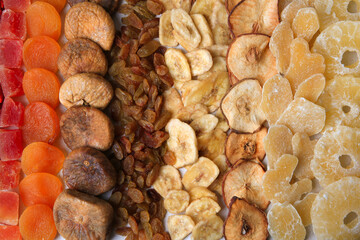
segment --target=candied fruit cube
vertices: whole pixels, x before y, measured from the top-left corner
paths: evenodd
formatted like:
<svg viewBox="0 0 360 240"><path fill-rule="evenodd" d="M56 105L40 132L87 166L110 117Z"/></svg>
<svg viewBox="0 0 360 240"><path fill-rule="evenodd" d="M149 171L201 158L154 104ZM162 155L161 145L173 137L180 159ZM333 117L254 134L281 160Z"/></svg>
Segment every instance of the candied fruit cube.
<svg viewBox="0 0 360 240"><path fill-rule="evenodd" d="M23 147L21 130L18 129L14 130L8 130L0 129L0 140L1 138L0 145L0 159L3 161L20 159L22 154Z"/></svg>
<svg viewBox="0 0 360 240"><path fill-rule="evenodd" d="M274 125L269 128L267 136L265 137L263 141L264 147L268 161L268 166L269 170L274 168L277 161L283 154L292 154L293 152L291 142L293 135L291 131L288 127L281 125Z"/></svg>
<svg viewBox="0 0 360 240"><path fill-rule="evenodd" d="M18 161L0 161L0 190L9 190L18 187L20 178L21 167L21 163Z"/></svg>
<svg viewBox="0 0 360 240"><path fill-rule="evenodd" d="M19 194L15 192L1 191L0 192L0 223L10 225L16 225L18 224L19 212Z"/></svg>
<svg viewBox="0 0 360 240"><path fill-rule="evenodd" d="M287 108L283 113L278 120L276 124L283 125L287 126L292 132L303 132L311 136L321 132L324 127L326 114L324 108L307 100L304 98L296 98L289 104Z"/></svg>
<svg viewBox="0 0 360 240"><path fill-rule="evenodd" d="M0 225L0 239L7 240L22 240L19 228L19 226L12 226Z"/></svg>
<svg viewBox="0 0 360 240"><path fill-rule="evenodd" d="M18 127L22 126L23 122L24 111L24 107L21 102L15 102L13 99L9 98L5 98L4 103L3 103L0 115L0 128L4 128L12 126L17 127Z"/></svg>
<svg viewBox="0 0 360 240"><path fill-rule="evenodd" d="M283 154L278 160L275 165L275 169L271 169L266 172L263 177L263 192L266 198L272 201L277 201L281 203L287 202L292 203L300 199L302 194L310 192L312 189L312 181L309 179L303 179L293 183L292 179L293 173L298 163L298 159L294 156L289 154Z"/></svg>
<svg viewBox="0 0 360 240"><path fill-rule="evenodd" d="M297 201L293 204L299 215L300 215L303 225L306 227L311 224L311 212L312 204L314 201L317 195L317 193L310 193L306 195L304 199L300 200Z"/></svg>
<svg viewBox="0 0 360 240"><path fill-rule="evenodd" d="M4 67L11 68L20 68L22 64L23 41L21 40L0 39L0 65L3 65Z"/></svg>
<svg viewBox="0 0 360 240"><path fill-rule="evenodd" d="M22 81L24 73L21 69L11 69L5 68L0 66L0 83L3 93L5 97L14 97L24 95L24 92L22 86Z"/></svg>
<svg viewBox="0 0 360 240"><path fill-rule="evenodd" d="M274 125L278 119L293 99L293 95L289 81L285 78L279 74L266 81L263 87L262 94L262 98L260 106L265 115L267 120L270 125Z"/></svg>
<svg viewBox="0 0 360 240"><path fill-rule="evenodd" d="M315 74L307 79L299 85L294 97L295 98L303 97L304 98L310 101L315 103L318 99L320 95L323 91L324 90L326 81L324 75L319 73L320 74Z"/></svg>
<svg viewBox="0 0 360 240"><path fill-rule="evenodd" d="M292 29L296 38L302 38L309 42L313 37L318 30L319 30L320 26L319 20L315 9L311 7L306 7L308 8L303 8L298 11L294 19L293 18Z"/></svg>
<svg viewBox="0 0 360 240"><path fill-rule="evenodd" d="M10 9L17 12L23 12L27 9L30 4L30 0L3 0L5 9Z"/></svg>
<svg viewBox="0 0 360 240"><path fill-rule="evenodd" d="M310 140L309 136L307 134L303 133L297 133L292 137L292 142L293 154L298 158L299 162L294 172L294 176L295 178L300 180L301 179L309 178L310 179L314 178L314 175L310 167L311 160L313 159L314 153L314 149L317 142L317 140Z"/></svg>
<svg viewBox="0 0 360 240"><path fill-rule="evenodd" d="M25 40L26 36L26 20L25 13L19 12L15 12L10 9L6 9L2 14L1 16L0 23L0 39L16 39Z"/></svg>
<svg viewBox="0 0 360 240"><path fill-rule="evenodd" d="M295 93L299 85L305 80L313 75L317 73L324 73L325 71L324 57L320 54L316 53L312 53L310 52L308 43L304 39L300 38L295 38L292 42L290 46L290 64L285 76L289 81L292 88L293 93Z"/></svg>

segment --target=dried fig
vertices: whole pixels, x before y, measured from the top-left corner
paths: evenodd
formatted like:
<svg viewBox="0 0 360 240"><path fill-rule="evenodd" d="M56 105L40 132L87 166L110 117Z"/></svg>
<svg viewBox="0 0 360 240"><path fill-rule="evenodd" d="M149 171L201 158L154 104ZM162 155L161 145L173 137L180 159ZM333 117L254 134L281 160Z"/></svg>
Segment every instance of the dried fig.
<svg viewBox="0 0 360 240"><path fill-rule="evenodd" d="M114 137L114 128L112 123L108 117L104 113L97 109L92 107L79 106L75 106L70 108L61 116L60 123L61 134L63 137L64 141L69 148L73 149L84 146L88 146L104 151L110 148L112 144Z"/></svg>
<svg viewBox="0 0 360 240"><path fill-rule="evenodd" d="M100 47L95 43L88 39L80 38L76 38L67 42L63 47L59 55L57 63L60 72L65 79L69 78L69 77L78 73L96 73L103 76L106 74L108 66L106 57L104 53Z"/></svg>
<svg viewBox="0 0 360 240"><path fill-rule="evenodd" d="M66 158L64 162L63 169L63 178L67 186L72 189L75 189L79 191L94 195L98 195L106 192L113 188L116 182L116 172L114 168L111 163L104 154L97 150L92 148L86 147L82 147L76 149L69 154Z"/></svg>
<svg viewBox="0 0 360 240"><path fill-rule="evenodd" d="M96 197L73 190L68 189L63 191L56 200L53 209L54 219L57 230L61 236L68 240L88 239L89 240L105 240L108 228L112 221L113 217L113 209L109 203Z"/></svg>
<svg viewBox="0 0 360 240"><path fill-rule="evenodd" d="M115 36L115 28L114 23L110 15L99 5L95 3L86 2L82 2L75 5L71 8L66 15L65 20L64 27L65 37L69 40L76 38L87 38L95 42L101 46L105 50L110 50L114 40Z"/></svg>
<svg viewBox="0 0 360 240"><path fill-rule="evenodd" d="M78 105L84 105L93 107L103 109L107 106L113 97L114 93L111 84L102 77L96 74L90 73L80 73L72 76L64 82L60 88L59 95L59 99L62 104L67 108Z"/></svg>

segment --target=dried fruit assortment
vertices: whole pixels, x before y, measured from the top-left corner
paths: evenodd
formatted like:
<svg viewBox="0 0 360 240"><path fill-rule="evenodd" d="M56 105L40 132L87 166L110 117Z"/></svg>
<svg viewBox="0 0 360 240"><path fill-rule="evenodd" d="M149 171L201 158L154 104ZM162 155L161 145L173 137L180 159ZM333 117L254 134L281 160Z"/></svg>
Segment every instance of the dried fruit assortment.
<svg viewBox="0 0 360 240"><path fill-rule="evenodd" d="M292 1L281 1L281 23L274 29L270 44L270 50L275 57L277 69L280 74L265 82L260 106L270 126L268 134L264 139L264 148L268 159L269 169L263 176L263 190L266 197L274 201L268 215L270 235L275 239L305 239L306 231L304 227L312 224L313 230L317 239L351 239L358 238L357 211L354 205L356 190L350 190L358 187L359 174L358 133L359 108L357 99L359 90L358 47L356 42L358 17L353 14L354 6L347 1L317 1L296 0ZM318 194L312 192L312 178L317 178L323 190ZM347 199L340 196L340 189L344 195L349 191ZM331 209L337 209L335 214L326 210L331 205Z"/></svg>

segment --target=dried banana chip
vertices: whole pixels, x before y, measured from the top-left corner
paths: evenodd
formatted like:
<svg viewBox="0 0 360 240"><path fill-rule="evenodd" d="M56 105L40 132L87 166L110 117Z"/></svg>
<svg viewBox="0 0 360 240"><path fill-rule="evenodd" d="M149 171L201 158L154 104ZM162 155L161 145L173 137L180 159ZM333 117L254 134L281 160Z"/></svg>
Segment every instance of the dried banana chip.
<svg viewBox="0 0 360 240"><path fill-rule="evenodd" d="M226 57L227 55L228 47L230 46L226 45L213 45L206 48L209 52L210 52L213 57L218 57L218 56L222 57Z"/></svg>
<svg viewBox="0 0 360 240"><path fill-rule="evenodd" d="M211 216L217 213L221 210L221 208L217 202L212 199L207 197L202 198L194 201L190 203L190 204L186 210L186 215L190 216L196 223L207 219Z"/></svg>
<svg viewBox="0 0 360 240"><path fill-rule="evenodd" d="M176 118L176 114L180 112L183 107L184 106L182 102L181 97L177 90L173 88L170 88L164 92L163 93L163 99L164 97L163 106L163 110L169 111L172 115L173 118Z"/></svg>
<svg viewBox="0 0 360 240"><path fill-rule="evenodd" d="M218 118L211 114L207 114L193 120L190 125L195 131L195 132L199 132L203 133L206 132L210 132L215 129L219 121Z"/></svg>
<svg viewBox="0 0 360 240"><path fill-rule="evenodd" d="M181 240L191 233L195 225L195 224L191 217L190 217L186 215L173 215L168 218L167 223L168 229L172 240Z"/></svg>
<svg viewBox="0 0 360 240"><path fill-rule="evenodd" d="M190 202L192 202L198 199L200 199L204 197L208 197L214 200L214 201L218 201L216 194L208 189L200 186L201 187L195 187L189 190L190 200Z"/></svg>
<svg viewBox="0 0 360 240"><path fill-rule="evenodd" d="M209 51L205 49L199 49L201 50L196 50L185 54L187 58L190 65L192 76L197 76L203 74L211 69L211 68L213 64L213 60L211 55Z"/></svg>
<svg viewBox="0 0 360 240"><path fill-rule="evenodd" d="M173 31L173 27L171 23L171 11L169 10L162 14L160 18L159 29L159 40L161 44L162 45L170 47L176 47L178 44L172 32Z"/></svg>
<svg viewBox="0 0 360 240"><path fill-rule="evenodd" d="M175 168L174 167L169 165L165 165L160 168L159 176L156 180L153 185L154 189L163 197L165 198L170 190L173 190L182 189L181 177L179 171Z"/></svg>
<svg viewBox="0 0 360 240"><path fill-rule="evenodd" d="M215 215L214 215L203 221L198 222L195 226L192 232L192 239L195 240L218 240L222 238L223 234L223 221L219 216Z"/></svg>
<svg viewBox="0 0 360 240"><path fill-rule="evenodd" d="M165 62L173 79L175 84L178 83L183 83L191 80L191 71L190 66L186 57L181 50L172 48L169 48L165 53Z"/></svg>
<svg viewBox="0 0 360 240"><path fill-rule="evenodd" d="M215 1L213 8L210 18L210 24L213 34L215 44L226 45L230 44L231 40L231 35L228 23L228 14L226 10L225 4L224 4L219 1L217 1L216 3Z"/></svg>
<svg viewBox="0 0 360 240"><path fill-rule="evenodd" d="M164 202L164 206L167 211L174 214L178 214L185 211L188 206L190 201L190 197L189 193L183 190L171 190L167 195L165 198Z"/></svg>
<svg viewBox="0 0 360 240"><path fill-rule="evenodd" d="M211 159L215 159L216 157L220 155L225 154L225 149L226 133L221 130L221 129L216 128L213 131L205 133L199 135L197 139L198 144L198 148L200 152L201 155L207 157Z"/></svg>
<svg viewBox="0 0 360 240"><path fill-rule="evenodd" d="M205 48L213 45L214 43L213 39L213 35L210 27L209 24L206 19L202 14L192 14L191 16L201 36L201 41L198 47L201 48Z"/></svg>

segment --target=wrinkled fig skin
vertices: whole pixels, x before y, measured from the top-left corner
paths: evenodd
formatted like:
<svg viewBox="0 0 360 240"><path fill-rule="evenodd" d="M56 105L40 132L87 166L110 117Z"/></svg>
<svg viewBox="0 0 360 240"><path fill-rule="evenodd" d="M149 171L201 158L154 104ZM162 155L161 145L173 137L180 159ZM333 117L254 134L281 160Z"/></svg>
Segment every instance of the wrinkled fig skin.
<svg viewBox="0 0 360 240"><path fill-rule="evenodd" d="M59 93L59 99L62 104L67 108L74 106L89 106L101 109L104 109L110 102L114 95L113 89L110 83L102 77L96 74L92 73L81 73L70 77L61 85Z"/></svg>
<svg viewBox="0 0 360 240"><path fill-rule="evenodd" d="M60 194L55 202L53 210L54 219L57 230L61 236L68 240L105 240L108 229L113 219L113 208L109 203L96 197L73 190L67 189Z"/></svg>
<svg viewBox="0 0 360 240"><path fill-rule="evenodd" d="M75 106L68 109L61 117L60 122L60 126L61 134L67 146L72 150L81 147L85 146L92 147L99 150L104 151L108 150L111 146L114 138L114 128L112 123L110 119L101 111L97 109L92 107L80 106Z"/></svg>
<svg viewBox="0 0 360 240"><path fill-rule="evenodd" d="M88 39L81 38L77 38L69 41L65 44L60 53L57 62L59 70L64 78L66 79L78 73L96 73L103 76L106 74L108 66L106 57L103 51L97 44L92 41Z"/></svg>
<svg viewBox="0 0 360 240"><path fill-rule="evenodd" d="M110 190L115 186L116 180L116 173L115 169L105 155L99 151L95 149L87 147L82 147L76 149L69 154L66 158L64 162L63 171L63 178L66 184L69 188L78 190L79 191L94 195L99 195L106 192Z"/></svg>
<svg viewBox="0 0 360 240"><path fill-rule="evenodd" d="M119 5L119 0L67 0L68 4L71 6L72 6L78 3L85 2L92 2L96 3L100 5L111 14L111 13L115 12L117 8Z"/></svg>
<svg viewBox="0 0 360 240"><path fill-rule="evenodd" d="M95 3L87 2L83 2L75 5L70 9L66 15L64 27L65 37L70 40L77 38L87 38L93 41L102 47L103 50L110 50L114 40L115 36L115 28L114 23L110 15L105 11L103 7Z"/></svg>

